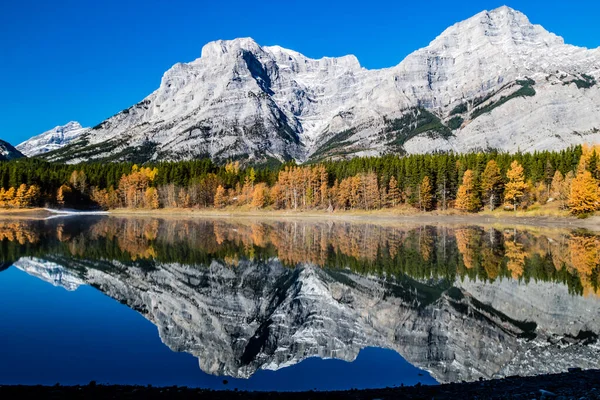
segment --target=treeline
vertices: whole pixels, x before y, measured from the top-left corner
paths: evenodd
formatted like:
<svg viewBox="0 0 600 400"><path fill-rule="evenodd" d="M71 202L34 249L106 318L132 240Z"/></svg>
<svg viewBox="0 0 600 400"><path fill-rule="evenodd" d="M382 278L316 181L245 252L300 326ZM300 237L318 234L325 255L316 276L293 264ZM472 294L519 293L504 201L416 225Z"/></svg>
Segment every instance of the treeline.
<svg viewBox="0 0 600 400"><path fill-rule="evenodd" d="M423 226L413 228L341 223L321 224L317 223L253 222L231 222L224 220L113 218L88 219L83 224L74 220L36 221L0 221L0 262L13 262L21 257L51 258L65 266L93 265L101 269L134 265L139 268L155 269L161 262L210 267L215 260L237 269L242 262L268 263L276 257L283 265L291 267L308 263L331 269L351 270L362 275L403 278L410 277L419 282L431 282L449 287L458 277L489 281L506 278L528 282L532 280L564 283L572 294L598 295L600 285L600 237L582 232L562 233L550 232L550 236L534 232L475 227L454 228ZM75 259L86 262L68 262Z"/></svg>
<svg viewBox="0 0 600 400"><path fill-rule="evenodd" d="M25 207L43 203L65 207L134 208L207 208L244 207L286 209L370 210L408 205L424 211L454 208L474 213L485 208L525 209L533 205L554 202L576 214L590 213L599 208L600 164L598 158L599 147L577 146L562 151L510 154L501 153L441 154L369 157L299 166L291 163L269 168L244 167L237 161L218 166L209 160L149 164L141 166L126 163L104 164L97 163L73 165L54 164L34 159L0 162L0 186L7 192L16 193L23 185L39 189L35 201L27 203L10 200L0 203L1 207Z"/></svg>

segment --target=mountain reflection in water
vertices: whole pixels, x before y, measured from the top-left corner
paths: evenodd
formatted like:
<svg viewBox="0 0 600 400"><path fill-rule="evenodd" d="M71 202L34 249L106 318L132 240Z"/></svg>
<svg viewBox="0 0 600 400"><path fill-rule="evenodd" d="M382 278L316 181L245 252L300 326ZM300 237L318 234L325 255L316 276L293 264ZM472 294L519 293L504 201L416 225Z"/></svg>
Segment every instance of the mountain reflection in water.
<svg viewBox="0 0 600 400"><path fill-rule="evenodd" d="M35 221L16 220L0 221L0 269L13 265L37 277L74 291L79 285L90 285L140 313L157 326L162 341L172 350L189 353L198 358L201 369L209 374L246 378L260 369L277 370L312 357L354 360L364 347L393 349L413 365L426 370L439 382L565 371L569 367L600 368L600 348L596 337L600 329L600 237L585 232L502 230L489 227L391 226L337 222L311 223L217 219L184 220L100 217Z"/></svg>

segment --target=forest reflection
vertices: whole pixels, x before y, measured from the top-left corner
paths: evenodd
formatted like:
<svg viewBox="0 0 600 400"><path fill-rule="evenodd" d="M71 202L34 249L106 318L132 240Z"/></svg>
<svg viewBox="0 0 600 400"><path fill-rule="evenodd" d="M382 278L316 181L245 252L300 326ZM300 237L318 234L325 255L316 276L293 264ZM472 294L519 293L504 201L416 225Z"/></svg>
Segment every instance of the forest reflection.
<svg viewBox="0 0 600 400"><path fill-rule="evenodd" d="M327 268L349 269L360 274L399 278L406 275L417 280L445 280L449 282L465 277L482 280L512 279L526 282L533 280L557 282L567 285L570 293L588 296L600 294L600 237L589 232L541 231L472 226L458 227L430 226L390 226L332 221L320 223L260 221L220 219L214 220L182 220L131 218L97 217L79 220L63 219L43 221L0 221L0 263L9 263L25 256L65 256L93 260L116 260L146 268L156 268L159 263L177 263L195 265L209 265L215 259L234 269L242 259L266 260L276 257L285 265L292 267L300 263L308 263Z"/></svg>

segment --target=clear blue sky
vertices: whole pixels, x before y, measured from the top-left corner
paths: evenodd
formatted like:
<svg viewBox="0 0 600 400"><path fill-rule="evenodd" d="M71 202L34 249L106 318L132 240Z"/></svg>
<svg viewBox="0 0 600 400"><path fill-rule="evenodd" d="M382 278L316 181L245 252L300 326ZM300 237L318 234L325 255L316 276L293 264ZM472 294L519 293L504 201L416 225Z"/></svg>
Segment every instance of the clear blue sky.
<svg viewBox="0 0 600 400"><path fill-rule="evenodd" d="M0 138L16 144L34 135L71 120L77 120L86 126L91 126L139 101L159 86L163 72L177 62L187 62L199 57L202 46L212 40L251 36L261 45L279 44L314 58L355 54L363 66L371 69L396 65L409 53L426 45L448 26L486 9L492 9L505 4L523 12L534 22L565 38L567 43L593 48L600 46L600 2L596 0L581 0L574 7L563 1L541 0L488 1L484 0L443 1L353 0L254 1L108 0L97 1L82 0L4 0L0 6Z"/></svg>

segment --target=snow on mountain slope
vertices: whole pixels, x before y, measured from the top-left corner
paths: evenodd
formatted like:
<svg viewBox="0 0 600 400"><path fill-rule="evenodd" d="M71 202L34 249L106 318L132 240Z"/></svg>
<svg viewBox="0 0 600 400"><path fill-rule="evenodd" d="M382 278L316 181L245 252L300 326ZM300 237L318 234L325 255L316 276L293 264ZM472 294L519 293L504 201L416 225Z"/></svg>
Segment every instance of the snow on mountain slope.
<svg viewBox="0 0 600 400"><path fill-rule="evenodd" d="M392 153L421 153L442 150L466 151L491 148L506 151L556 149L583 142L600 142L600 89L596 82L600 79L600 49L590 50L565 44L563 39L530 22L525 15L506 6L495 10L482 12L447 29L428 46L411 54L395 67L378 70L364 70L354 56L335 58L310 59L297 52L276 46L260 46L250 38L211 42L203 47L201 57L189 63L176 64L164 74L159 88L139 103L84 132L66 147L47 154L45 158L56 161L79 162L91 159L111 161L177 160L209 156L216 161L237 158L259 161L296 159L301 160Z"/></svg>
<svg viewBox="0 0 600 400"><path fill-rule="evenodd" d="M5 161L23 157L24 155L16 149L9 143L0 139L0 161Z"/></svg>
<svg viewBox="0 0 600 400"><path fill-rule="evenodd" d="M24 154L30 157L46 153L50 151L58 150L77 138L90 128L83 128L79 122L71 121L65 125L56 127L39 135L35 136L20 144L16 148Z"/></svg>

